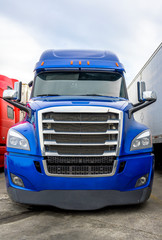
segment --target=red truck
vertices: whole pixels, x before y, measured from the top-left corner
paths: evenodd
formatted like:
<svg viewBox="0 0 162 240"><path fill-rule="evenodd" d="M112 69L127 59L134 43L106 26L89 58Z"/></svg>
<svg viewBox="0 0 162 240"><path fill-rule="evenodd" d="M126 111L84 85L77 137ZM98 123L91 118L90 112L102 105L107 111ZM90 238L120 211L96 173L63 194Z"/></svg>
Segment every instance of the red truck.
<svg viewBox="0 0 162 240"><path fill-rule="evenodd" d="M7 133L10 127L12 126L19 121L20 110L12 105L8 103L2 99L4 89L14 89L14 83L17 82L18 82L18 80L9 78L5 76L1 75L0 76L0 168L4 166L4 154L6 150L6 143Z"/></svg>

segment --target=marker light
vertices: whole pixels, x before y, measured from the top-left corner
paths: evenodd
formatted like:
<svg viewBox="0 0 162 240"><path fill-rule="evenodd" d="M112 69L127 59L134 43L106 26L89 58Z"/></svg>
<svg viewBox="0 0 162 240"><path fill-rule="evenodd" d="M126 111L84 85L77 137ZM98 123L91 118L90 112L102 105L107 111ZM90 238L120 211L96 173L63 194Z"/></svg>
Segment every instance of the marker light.
<svg viewBox="0 0 162 240"><path fill-rule="evenodd" d="M79 65L81 65L81 61L79 61Z"/></svg>
<svg viewBox="0 0 162 240"><path fill-rule="evenodd" d="M71 61L71 65L73 65L73 61Z"/></svg>
<svg viewBox="0 0 162 240"><path fill-rule="evenodd" d="M41 64L42 67L44 64L44 60Z"/></svg>
<svg viewBox="0 0 162 240"><path fill-rule="evenodd" d="M91 62L87 61L87 65L90 65L90 63Z"/></svg>
<svg viewBox="0 0 162 240"><path fill-rule="evenodd" d="M119 65L116 61L116 66L119 67Z"/></svg>

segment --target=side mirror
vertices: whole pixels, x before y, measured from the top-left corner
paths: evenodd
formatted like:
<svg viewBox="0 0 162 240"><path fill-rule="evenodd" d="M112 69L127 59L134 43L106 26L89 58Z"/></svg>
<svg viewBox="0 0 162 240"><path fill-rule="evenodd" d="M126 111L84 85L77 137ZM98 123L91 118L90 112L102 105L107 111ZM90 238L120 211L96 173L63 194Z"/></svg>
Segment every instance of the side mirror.
<svg viewBox="0 0 162 240"><path fill-rule="evenodd" d="M15 90L4 90L3 93L3 98L5 99L16 100L17 99L17 95Z"/></svg>
<svg viewBox="0 0 162 240"><path fill-rule="evenodd" d="M137 83L138 91L138 98L139 102L138 103L133 105L133 106L128 112L129 118L131 118L132 114L137 111L139 111L139 110L148 106L156 101L157 99L156 93L153 91L147 91L143 90L145 89L145 83L143 82L139 82Z"/></svg>
<svg viewBox="0 0 162 240"><path fill-rule="evenodd" d="M3 94L3 98L5 99L14 100L21 101L21 93L22 83L20 82L15 82L14 86L14 90L4 90Z"/></svg>
<svg viewBox="0 0 162 240"><path fill-rule="evenodd" d="M14 90L4 90L3 95L3 99L7 102L20 109L21 110L26 112L29 116L30 118L32 113L32 112L31 108L25 106L25 105L26 104L20 103L21 99L22 83L20 82L16 82L14 85ZM12 101L12 100L16 100L17 101Z"/></svg>
<svg viewBox="0 0 162 240"><path fill-rule="evenodd" d="M138 100L139 102L143 102L143 92L147 91L146 90L146 86L144 81L140 81L142 82L137 82L137 88Z"/></svg>
<svg viewBox="0 0 162 240"><path fill-rule="evenodd" d="M156 93L153 91L144 91L142 95L143 102L144 101L150 101L158 99L157 98Z"/></svg>

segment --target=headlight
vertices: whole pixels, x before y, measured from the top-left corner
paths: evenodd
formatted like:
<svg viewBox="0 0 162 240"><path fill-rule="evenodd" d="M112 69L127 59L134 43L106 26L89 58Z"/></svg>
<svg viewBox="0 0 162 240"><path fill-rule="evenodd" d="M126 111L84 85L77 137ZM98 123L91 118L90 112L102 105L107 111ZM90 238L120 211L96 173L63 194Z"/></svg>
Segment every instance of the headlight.
<svg viewBox="0 0 162 240"><path fill-rule="evenodd" d="M150 130L145 130L147 131L144 131L136 136L133 140L132 142L130 151L135 150L143 149L148 148L152 148L152 139L151 135Z"/></svg>
<svg viewBox="0 0 162 240"><path fill-rule="evenodd" d="M29 143L27 139L20 133L15 130L11 129L8 131L7 140L7 147L13 148L26 150L30 150Z"/></svg>

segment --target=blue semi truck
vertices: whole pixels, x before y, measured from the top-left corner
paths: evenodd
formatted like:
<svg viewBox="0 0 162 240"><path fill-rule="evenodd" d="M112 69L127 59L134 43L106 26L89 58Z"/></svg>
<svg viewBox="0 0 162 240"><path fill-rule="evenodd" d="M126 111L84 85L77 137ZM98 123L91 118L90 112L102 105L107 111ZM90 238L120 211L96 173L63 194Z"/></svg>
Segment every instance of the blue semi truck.
<svg viewBox="0 0 162 240"><path fill-rule="evenodd" d="M139 102L133 106L129 101L124 76L124 69L117 56L109 51L48 50L42 54L39 61L36 65L34 81L30 82L32 89L31 98L27 105L21 104L21 84L16 82L14 90L5 90L3 96L6 101L26 112L25 120L9 129L7 140L7 152L5 156L5 174L8 193L12 200L20 203L36 205L50 205L65 209L84 210L98 209L106 206L143 203L149 198L152 188L154 164L154 157L152 153L152 143L150 130L145 126L135 121L132 114L157 100L153 91L142 91L142 86L138 85L139 97Z"/></svg>

